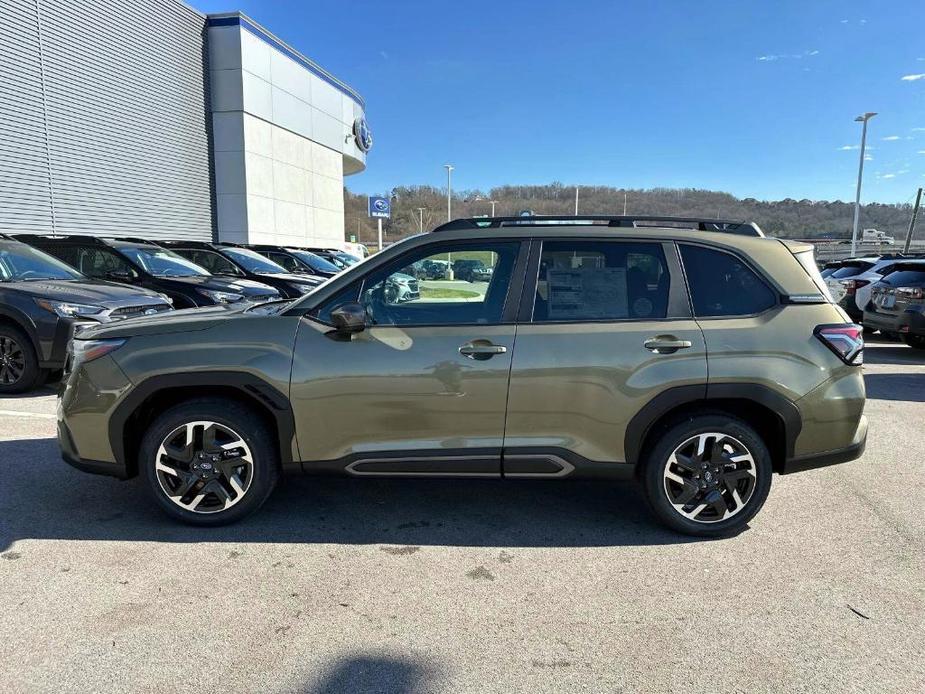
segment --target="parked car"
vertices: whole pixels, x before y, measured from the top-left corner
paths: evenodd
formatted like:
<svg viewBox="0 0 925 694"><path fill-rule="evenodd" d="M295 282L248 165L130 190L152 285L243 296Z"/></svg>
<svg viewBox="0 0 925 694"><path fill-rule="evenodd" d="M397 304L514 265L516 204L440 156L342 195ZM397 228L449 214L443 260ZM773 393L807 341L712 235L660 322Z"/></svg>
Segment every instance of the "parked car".
<svg viewBox="0 0 925 694"><path fill-rule="evenodd" d="M621 218L563 218L553 227L543 218L456 219L428 234L408 238L345 271L300 300L128 322L79 332L59 409L59 440L65 461L83 470L126 478L141 474L154 501L173 518L204 526L236 521L260 508L284 471L336 472L359 477L401 476L638 479L656 517L678 532L715 537L740 530L758 513L770 490L772 473L790 473L857 459L867 441L861 331L829 297L808 244L736 234L734 223L714 231L629 225ZM400 303L389 295L390 280L418 261L480 251L492 259L492 275L481 300L436 296Z"/></svg>
<svg viewBox="0 0 925 694"><path fill-rule="evenodd" d="M158 243L204 268L215 275L234 279L244 278L256 281L274 288L285 298L297 298L312 291L323 282L321 278L304 274L289 273L286 269L264 256L250 249L233 244L186 241L164 241Z"/></svg>
<svg viewBox="0 0 925 694"><path fill-rule="evenodd" d="M860 322L863 315L863 304L858 301L857 292L870 285L874 277L878 278L882 275L877 271L890 263L882 260L876 256L845 260L841 262L840 266L826 276L825 280L834 301L844 309L852 320Z"/></svg>
<svg viewBox="0 0 925 694"><path fill-rule="evenodd" d="M130 317L171 311L172 307L167 297L156 292L126 287L118 284L91 280L55 258L9 236L0 234L0 395L27 391L42 383L50 372L63 369L68 341L78 327L121 320Z"/></svg>
<svg viewBox="0 0 925 694"><path fill-rule="evenodd" d="M474 259L461 259L453 261L452 267L455 279L472 282L482 281L487 282L491 280L492 272L491 268L488 268L482 260Z"/></svg>
<svg viewBox="0 0 925 694"><path fill-rule="evenodd" d="M249 245L248 247L264 255L283 267L289 272L312 275L326 279L335 276L342 269L313 253L299 248L267 245Z"/></svg>
<svg viewBox="0 0 925 694"><path fill-rule="evenodd" d="M184 308L272 300L280 297L276 290L265 284L245 279L228 279L215 276L205 269L170 250L140 239L104 239L88 236L17 235L17 238L58 258L87 276L153 290L163 293L171 299L175 308Z"/></svg>
<svg viewBox="0 0 925 694"><path fill-rule="evenodd" d="M925 349L925 260L897 261L893 268L873 285L870 299L865 307L863 317L865 326L879 330L886 335L898 335L909 345L918 349Z"/></svg>
<svg viewBox="0 0 925 694"><path fill-rule="evenodd" d="M329 262L342 270L361 261L361 259L343 251L338 249L308 247L300 250L305 250L314 254Z"/></svg>

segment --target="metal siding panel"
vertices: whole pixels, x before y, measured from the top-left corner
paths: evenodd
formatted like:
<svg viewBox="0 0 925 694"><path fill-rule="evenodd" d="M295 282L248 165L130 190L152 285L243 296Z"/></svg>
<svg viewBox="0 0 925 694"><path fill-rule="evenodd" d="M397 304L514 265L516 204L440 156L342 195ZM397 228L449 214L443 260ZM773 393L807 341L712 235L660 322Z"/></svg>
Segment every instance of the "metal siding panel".
<svg viewBox="0 0 925 694"><path fill-rule="evenodd" d="M0 182L0 226L62 233L131 234L155 239L174 238L212 239L213 225L204 34L205 17L177 0L3 0L0 9L0 127L16 131L0 142L0 161L10 183Z"/></svg>
<svg viewBox="0 0 925 694"><path fill-rule="evenodd" d="M42 90L39 30L35 0L4 0L0 5L0 125L4 133L0 140L0 232L51 231L53 227L52 203Z"/></svg>

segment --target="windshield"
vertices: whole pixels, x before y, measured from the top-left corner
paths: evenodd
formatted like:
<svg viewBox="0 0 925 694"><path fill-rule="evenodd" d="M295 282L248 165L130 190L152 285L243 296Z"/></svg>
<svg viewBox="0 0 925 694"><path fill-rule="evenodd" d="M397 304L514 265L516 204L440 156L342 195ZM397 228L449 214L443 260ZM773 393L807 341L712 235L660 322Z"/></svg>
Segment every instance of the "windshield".
<svg viewBox="0 0 925 694"><path fill-rule="evenodd" d="M311 252L299 250L290 250L289 252L311 268L311 269L322 272L338 273L340 270L337 266Z"/></svg>
<svg viewBox="0 0 925 694"><path fill-rule="evenodd" d="M193 276L209 276L211 273L189 260L169 250L153 247L120 247L119 251L152 275L162 277L180 276L184 277Z"/></svg>
<svg viewBox="0 0 925 694"><path fill-rule="evenodd" d="M361 259L348 253L344 252L335 252L334 255L338 258L344 263L348 266L353 265L361 261Z"/></svg>
<svg viewBox="0 0 925 694"><path fill-rule="evenodd" d="M287 272L286 269L262 255L252 250L232 247L224 247L221 252L225 255L231 258L250 272L258 274L282 274Z"/></svg>
<svg viewBox="0 0 925 694"><path fill-rule="evenodd" d="M82 275L55 258L25 244L14 242L0 242L0 281L7 282L51 279L60 280L74 280L81 279Z"/></svg>

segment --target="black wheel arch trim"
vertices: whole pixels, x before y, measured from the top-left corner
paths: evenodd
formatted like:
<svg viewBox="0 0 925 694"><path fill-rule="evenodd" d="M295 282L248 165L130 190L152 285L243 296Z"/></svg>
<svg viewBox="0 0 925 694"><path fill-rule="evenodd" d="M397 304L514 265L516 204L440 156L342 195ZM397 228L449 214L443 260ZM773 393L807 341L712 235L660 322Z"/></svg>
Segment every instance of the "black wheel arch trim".
<svg viewBox="0 0 925 694"><path fill-rule="evenodd" d="M109 440L115 459L134 474L133 466L127 458L124 443L125 428L131 417L146 400L160 392L179 388L214 387L234 388L249 400L258 402L275 420L281 465L297 463L292 454L292 445L295 435L294 417L288 397L275 387L258 376L248 373L229 371L209 371L207 372L166 374L150 377L140 382L115 409L109 421ZM203 392L202 396L208 396L208 392Z"/></svg>
<svg viewBox="0 0 925 694"><path fill-rule="evenodd" d="M6 321L23 331L32 342L37 355L41 358L38 346L38 339L37 328L34 321L26 314L14 308L7 306L0 306L0 323Z"/></svg>
<svg viewBox="0 0 925 694"><path fill-rule="evenodd" d="M640 461L643 445L654 424L671 411L681 406L698 403L709 404L711 400L715 401L737 399L753 401L774 412L780 419L783 425L785 438L785 456L787 460L793 459L796 440L802 429L802 418L797 405L781 394L764 385L752 383L718 383L680 386L667 389L650 400L630 421L626 429L624 444L626 462L634 464Z"/></svg>

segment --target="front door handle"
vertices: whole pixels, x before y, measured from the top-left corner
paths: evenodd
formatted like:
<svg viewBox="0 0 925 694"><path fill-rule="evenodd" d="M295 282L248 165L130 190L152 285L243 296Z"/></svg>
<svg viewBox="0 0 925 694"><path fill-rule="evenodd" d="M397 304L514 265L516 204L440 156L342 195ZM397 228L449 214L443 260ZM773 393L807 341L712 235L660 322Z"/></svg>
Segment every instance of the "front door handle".
<svg viewBox="0 0 925 694"><path fill-rule="evenodd" d="M477 360L485 360L499 354L503 354L507 352L507 347L494 344L487 340L473 340L459 347L458 350L460 354L470 359Z"/></svg>
<svg viewBox="0 0 925 694"><path fill-rule="evenodd" d="M686 349L692 347L692 342L688 340L682 340L672 335L661 335L649 339L644 342L644 347L650 351L659 354L671 354L681 349Z"/></svg>

